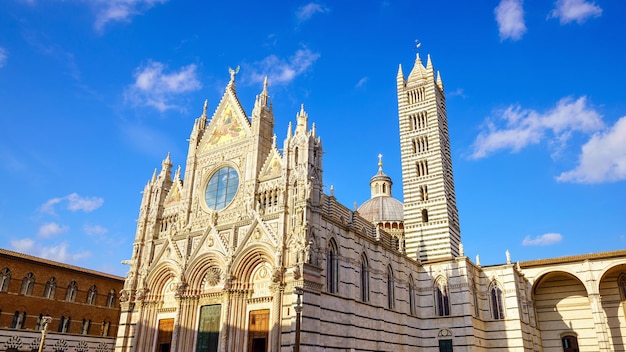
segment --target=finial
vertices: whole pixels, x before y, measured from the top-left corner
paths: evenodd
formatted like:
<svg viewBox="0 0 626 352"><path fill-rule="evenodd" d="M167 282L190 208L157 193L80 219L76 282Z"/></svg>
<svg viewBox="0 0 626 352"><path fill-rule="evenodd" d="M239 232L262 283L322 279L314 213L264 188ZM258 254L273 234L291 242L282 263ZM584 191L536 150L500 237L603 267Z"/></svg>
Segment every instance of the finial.
<svg viewBox="0 0 626 352"><path fill-rule="evenodd" d="M330 187L330 196L333 197L334 197L334 187L332 184Z"/></svg>
<svg viewBox="0 0 626 352"><path fill-rule="evenodd" d="M355 212L356 212L358 208L357 207L357 202L355 201L353 205L353 208Z"/></svg>
<svg viewBox="0 0 626 352"><path fill-rule="evenodd" d="M267 93L268 79L268 78L266 75L264 79L263 89L263 93Z"/></svg>
<svg viewBox="0 0 626 352"><path fill-rule="evenodd" d="M382 157L383 155L379 153L378 156L379 161L378 162L378 166L381 170L382 169L382 165L383 165L382 161Z"/></svg>
<svg viewBox="0 0 626 352"><path fill-rule="evenodd" d="M464 255L464 247L462 243L459 243L459 256L463 257Z"/></svg>
<svg viewBox="0 0 626 352"><path fill-rule="evenodd" d="M480 261L480 256L478 255L476 255L476 264L477 266L481 266Z"/></svg>
<svg viewBox="0 0 626 352"><path fill-rule="evenodd" d="M506 256L507 264L511 264L511 258L510 253L507 249L505 253Z"/></svg>
<svg viewBox="0 0 626 352"><path fill-rule="evenodd" d="M275 133L272 138L272 148L276 148L277 144L276 146L277 137Z"/></svg>
<svg viewBox="0 0 626 352"><path fill-rule="evenodd" d="M208 99L205 99L204 105L203 108L203 115L206 115L208 106Z"/></svg>
<svg viewBox="0 0 626 352"><path fill-rule="evenodd" d="M300 116L303 116L305 113L304 106L303 102L301 105Z"/></svg>
<svg viewBox="0 0 626 352"><path fill-rule="evenodd" d="M235 76L239 73L240 67L241 66L238 66L234 69L233 69L229 67L230 79L229 85L230 85L234 84L235 78Z"/></svg>

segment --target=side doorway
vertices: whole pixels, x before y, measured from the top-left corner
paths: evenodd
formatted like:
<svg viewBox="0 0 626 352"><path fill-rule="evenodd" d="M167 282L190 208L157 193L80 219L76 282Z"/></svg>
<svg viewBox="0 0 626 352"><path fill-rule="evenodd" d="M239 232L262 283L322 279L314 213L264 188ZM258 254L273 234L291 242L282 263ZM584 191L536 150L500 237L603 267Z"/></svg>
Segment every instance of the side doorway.
<svg viewBox="0 0 626 352"><path fill-rule="evenodd" d="M250 311L249 319L248 338L248 352L267 352L269 332L269 326L270 310L267 309Z"/></svg>

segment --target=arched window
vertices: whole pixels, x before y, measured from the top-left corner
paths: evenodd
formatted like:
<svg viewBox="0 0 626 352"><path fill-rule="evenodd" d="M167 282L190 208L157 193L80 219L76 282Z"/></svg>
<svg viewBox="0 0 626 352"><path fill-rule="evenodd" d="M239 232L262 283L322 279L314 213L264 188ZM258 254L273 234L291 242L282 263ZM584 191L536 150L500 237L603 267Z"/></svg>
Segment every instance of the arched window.
<svg viewBox="0 0 626 352"><path fill-rule="evenodd" d="M8 289L11 278L11 272L6 266L0 273L0 292L8 292Z"/></svg>
<svg viewBox="0 0 626 352"><path fill-rule="evenodd" d="M92 285L88 291L86 299L86 303L90 305L96 304L95 303L97 295L97 289L95 285Z"/></svg>
<svg viewBox="0 0 626 352"><path fill-rule="evenodd" d="M415 292L415 286L414 281L412 275L410 275L409 278L409 287L408 291L409 297L409 307L410 313L411 315L415 315L417 311L416 307Z"/></svg>
<svg viewBox="0 0 626 352"><path fill-rule="evenodd" d="M24 278L22 282L22 285L20 290L20 294L25 295L31 295L34 286L35 280L34 276L32 272L29 272Z"/></svg>
<svg viewBox="0 0 626 352"><path fill-rule="evenodd" d="M327 266L326 270L327 282L327 288L328 292L333 293L338 293L338 257L337 246L334 240L332 238L329 243L327 254L327 261L326 259Z"/></svg>
<svg viewBox="0 0 626 352"><path fill-rule="evenodd" d="M36 322L35 329L36 331L40 331L42 328L42 324L43 314L39 314L39 315Z"/></svg>
<svg viewBox="0 0 626 352"><path fill-rule="evenodd" d="M106 306L109 308L114 308L115 306L116 294L114 289L111 289L111 290L107 296L107 301Z"/></svg>
<svg viewBox="0 0 626 352"><path fill-rule="evenodd" d="M82 335L86 335L89 333L90 323L91 325L91 320L85 319L84 318L82 322L81 333Z"/></svg>
<svg viewBox="0 0 626 352"><path fill-rule="evenodd" d="M76 281L72 281L68 286L66 292L66 296L65 300L69 302L74 302L76 298L76 295L78 290L77 286Z"/></svg>
<svg viewBox="0 0 626 352"><path fill-rule="evenodd" d="M24 323L26 318L26 311L24 311L20 313L19 311L15 311L12 322L11 327L12 328L17 329L21 329L24 327Z"/></svg>
<svg viewBox="0 0 626 352"><path fill-rule="evenodd" d="M369 301L369 267L367 258L365 254L362 254L361 257L361 294L361 299L364 303Z"/></svg>
<svg viewBox="0 0 626 352"><path fill-rule="evenodd" d="M54 299L55 295L56 287L56 281L55 277L51 277L49 281L46 284L44 291L43 297L47 299Z"/></svg>
<svg viewBox="0 0 626 352"><path fill-rule="evenodd" d="M59 324L58 331L59 332L68 333L71 320L71 318L69 317L65 318L64 316L61 316Z"/></svg>
<svg viewBox="0 0 626 352"><path fill-rule="evenodd" d="M395 305L395 286L393 272L391 266L388 266L387 275L387 289L388 307L389 309L393 309Z"/></svg>
<svg viewBox="0 0 626 352"><path fill-rule="evenodd" d="M502 294L503 294L502 290L499 286L497 282L493 282L490 291L490 299L492 314L492 318L498 320L504 319L504 311Z"/></svg>
<svg viewBox="0 0 626 352"><path fill-rule="evenodd" d="M475 317L480 318L479 300L478 297L478 286L475 281L473 287L473 297L474 309L474 313Z"/></svg>
<svg viewBox="0 0 626 352"><path fill-rule="evenodd" d="M101 336L108 336L109 333L110 323L109 321L103 321L101 331Z"/></svg>
<svg viewBox="0 0 626 352"><path fill-rule="evenodd" d="M436 310L437 316L450 316L450 311L449 292L447 282L445 279L441 278L436 281L435 286L435 298Z"/></svg>

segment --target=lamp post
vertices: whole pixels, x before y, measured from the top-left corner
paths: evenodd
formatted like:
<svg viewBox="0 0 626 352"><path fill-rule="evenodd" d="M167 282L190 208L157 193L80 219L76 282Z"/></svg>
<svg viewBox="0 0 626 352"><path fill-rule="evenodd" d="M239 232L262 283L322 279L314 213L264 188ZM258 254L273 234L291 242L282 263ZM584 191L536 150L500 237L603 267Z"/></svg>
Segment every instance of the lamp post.
<svg viewBox="0 0 626 352"><path fill-rule="evenodd" d="M301 322L302 302L301 298L303 294L303 287L295 287L294 292L297 296L296 303L294 309L296 313L296 326L295 345L294 352L300 352L300 338Z"/></svg>
<svg viewBox="0 0 626 352"><path fill-rule="evenodd" d="M49 316L44 316L41 321L42 327L41 333L42 333L41 341L40 342L38 352L42 352L44 347L47 330L48 325L51 321L53 319Z"/></svg>

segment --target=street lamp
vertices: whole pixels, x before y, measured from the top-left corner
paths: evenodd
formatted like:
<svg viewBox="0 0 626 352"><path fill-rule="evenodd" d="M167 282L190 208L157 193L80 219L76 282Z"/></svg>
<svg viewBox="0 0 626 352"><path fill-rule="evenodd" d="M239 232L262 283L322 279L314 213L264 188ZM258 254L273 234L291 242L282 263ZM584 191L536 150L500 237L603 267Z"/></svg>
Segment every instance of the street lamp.
<svg viewBox="0 0 626 352"><path fill-rule="evenodd" d="M295 287L293 292L297 295L296 304L294 308L296 313L296 326L295 345L294 352L300 352L300 338L301 322L302 302L301 298L303 294L303 287Z"/></svg>
<svg viewBox="0 0 626 352"><path fill-rule="evenodd" d="M48 325L51 321L53 319L49 316L44 316L41 321L42 327L42 335L39 347L38 352L42 352L44 346L47 330Z"/></svg>

